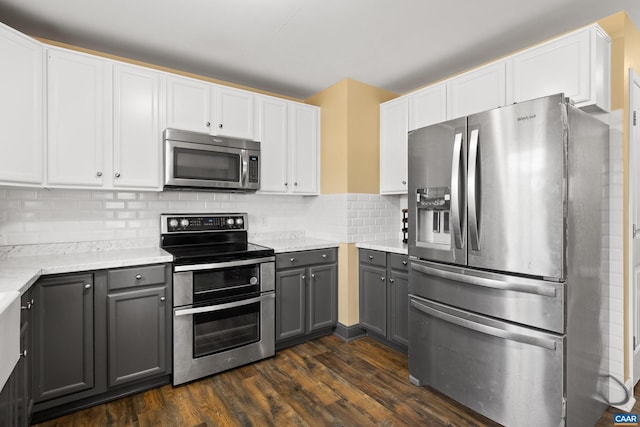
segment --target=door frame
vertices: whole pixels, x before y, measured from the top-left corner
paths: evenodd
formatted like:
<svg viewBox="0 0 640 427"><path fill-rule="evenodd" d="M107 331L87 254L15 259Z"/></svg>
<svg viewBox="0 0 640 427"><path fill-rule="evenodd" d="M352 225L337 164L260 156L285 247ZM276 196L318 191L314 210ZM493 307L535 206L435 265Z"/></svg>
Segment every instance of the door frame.
<svg viewBox="0 0 640 427"><path fill-rule="evenodd" d="M633 68L629 68L629 105L628 128L629 132L628 143L628 237L627 247L628 273L628 300L626 301L628 329L625 339L628 344L627 356L629 361L629 373L631 385L631 391L640 378L640 364L635 364L636 352L640 360L640 345L634 349L636 341L640 344L640 330L637 326L638 320L636 316L640 316L640 305L636 301L640 295L637 295L635 279L636 275L634 258L640 255L634 253L634 240L633 229L636 218L635 212L640 201L635 199L635 177L640 171L633 163L638 147L634 146L633 142L636 137L640 138L635 132L640 132L640 128L636 129L633 123L634 111L640 110L640 97L634 96L634 85L640 86L640 76ZM635 225L640 228L640 223ZM640 116L635 119L640 120Z"/></svg>

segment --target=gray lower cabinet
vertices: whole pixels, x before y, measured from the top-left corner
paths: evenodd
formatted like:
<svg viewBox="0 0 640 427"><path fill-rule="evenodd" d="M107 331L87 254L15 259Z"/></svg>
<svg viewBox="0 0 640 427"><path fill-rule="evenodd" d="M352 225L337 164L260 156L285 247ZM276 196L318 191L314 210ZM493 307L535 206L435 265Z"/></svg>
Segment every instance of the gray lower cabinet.
<svg viewBox="0 0 640 427"><path fill-rule="evenodd" d="M284 253L276 255L276 347L279 349L323 334L330 333L337 323L337 248Z"/></svg>
<svg viewBox="0 0 640 427"><path fill-rule="evenodd" d="M32 302L31 293L27 292L21 298L20 340L21 356L12 373L0 393L0 426L8 426L25 427L30 425L31 416L30 416L33 406L33 402L31 382L31 310Z"/></svg>
<svg viewBox="0 0 640 427"><path fill-rule="evenodd" d="M94 279L93 274L76 274L43 279L39 281L34 291L35 308L34 313L34 356L33 360L34 376L33 392L36 403L94 388Z"/></svg>
<svg viewBox="0 0 640 427"><path fill-rule="evenodd" d="M73 409L75 404L82 407L169 382L171 362L171 301L172 289L170 264L159 264L104 270L87 273L43 277L33 286L33 364L34 422L42 421Z"/></svg>
<svg viewBox="0 0 640 427"><path fill-rule="evenodd" d="M408 257L404 255L364 249L359 249L359 314L361 327L379 338L383 338L403 348L408 346Z"/></svg>

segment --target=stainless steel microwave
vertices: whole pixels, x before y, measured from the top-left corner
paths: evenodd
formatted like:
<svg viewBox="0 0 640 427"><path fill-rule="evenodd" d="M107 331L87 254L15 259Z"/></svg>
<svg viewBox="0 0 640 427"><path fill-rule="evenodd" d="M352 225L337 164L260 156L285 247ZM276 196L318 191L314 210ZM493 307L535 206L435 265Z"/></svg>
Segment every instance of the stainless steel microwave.
<svg viewBox="0 0 640 427"><path fill-rule="evenodd" d="M224 137L175 129L165 129L163 134L164 144L164 189L218 190L223 191L250 192L258 190L260 186L260 143L255 141Z"/></svg>

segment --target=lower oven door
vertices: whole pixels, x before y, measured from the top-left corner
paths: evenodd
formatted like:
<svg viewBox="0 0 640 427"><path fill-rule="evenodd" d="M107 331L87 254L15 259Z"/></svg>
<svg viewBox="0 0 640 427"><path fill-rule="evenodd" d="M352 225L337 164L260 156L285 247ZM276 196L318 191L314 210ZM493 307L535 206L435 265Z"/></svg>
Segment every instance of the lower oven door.
<svg viewBox="0 0 640 427"><path fill-rule="evenodd" d="M554 426L563 425L564 371L563 356L565 337L504 322L447 306L411 295L409 318L409 369L411 382L417 385L428 385L495 421L507 426Z"/></svg>
<svg viewBox="0 0 640 427"><path fill-rule="evenodd" d="M176 385L275 355L275 292L268 292L255 297L219 304L197 307L186 307L174 308L173 326L174 330L173 384Z"/></svg>

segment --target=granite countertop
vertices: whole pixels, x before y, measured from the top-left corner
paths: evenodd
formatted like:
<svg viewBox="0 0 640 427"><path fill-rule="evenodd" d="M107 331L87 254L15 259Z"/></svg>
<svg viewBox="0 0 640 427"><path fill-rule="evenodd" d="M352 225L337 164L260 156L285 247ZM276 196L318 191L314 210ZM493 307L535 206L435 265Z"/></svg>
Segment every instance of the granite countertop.
<svg viewBox="0 0 640 427"><path fill-rule="evenodd" d="M276 253L280 253L298 251L333 248L339 247L339 243L335 241L330 241L321 239L306 237L300 237L296 238L275 239L261 240L254 240L252 243L273 248Z"/></svg>
<svg viewBox="0 0 640 427"><path fill-rule="evenodd" d="M11 291L16 291L22 294L42 275L77 272L157 263L172 262L174 257L167 252L157 247L150 247L120 250L97 251L47 255L20 256L0 258L0 292Z"/></svg>
<svg viewBox="0 0 640 427"><path fill-rule="evenodd" d="M375 250L394 253L406 255L408 254L408 245L404 243L399 239L395 239L391 240L371 241L357 243L355 247L366 249Z"/></svg>

